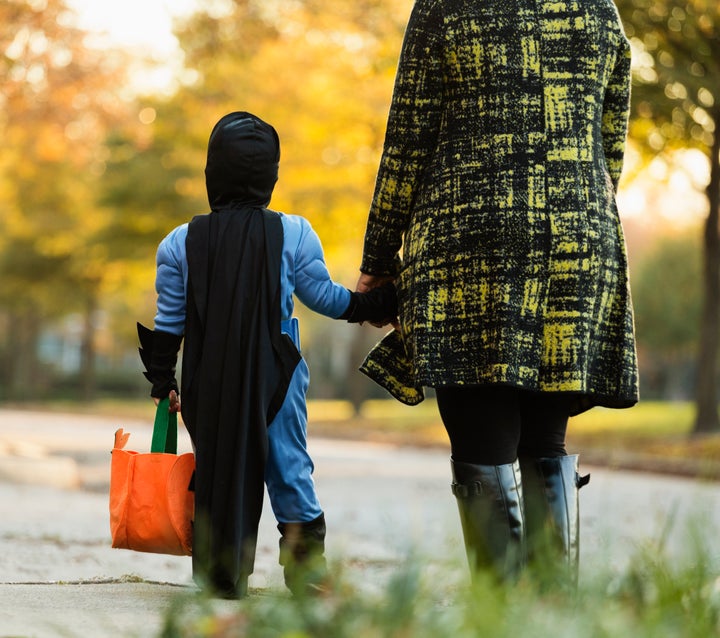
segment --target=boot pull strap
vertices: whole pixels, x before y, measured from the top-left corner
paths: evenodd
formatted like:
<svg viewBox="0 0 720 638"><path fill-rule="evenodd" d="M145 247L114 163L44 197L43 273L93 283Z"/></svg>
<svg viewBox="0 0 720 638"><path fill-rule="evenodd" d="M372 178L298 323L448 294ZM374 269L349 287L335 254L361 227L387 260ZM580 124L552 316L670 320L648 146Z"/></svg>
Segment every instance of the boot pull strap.
<svg viewBox="0 0 720 638"><path fill-rule="evenodd" d="M578 474L577 473L576 484L577 488L579 489L588 484L590 481L591 474L589 473L586 475L582 476Z"/></svg>
<svg viewBox="0 0 720 638"><path fill-rule="evenodd" d="M461 484L453 482L451 485L452 493L459 498L467 498L471 496L479 496L483 494L483 488L480 482L476 481L468 485Z"/></svg>

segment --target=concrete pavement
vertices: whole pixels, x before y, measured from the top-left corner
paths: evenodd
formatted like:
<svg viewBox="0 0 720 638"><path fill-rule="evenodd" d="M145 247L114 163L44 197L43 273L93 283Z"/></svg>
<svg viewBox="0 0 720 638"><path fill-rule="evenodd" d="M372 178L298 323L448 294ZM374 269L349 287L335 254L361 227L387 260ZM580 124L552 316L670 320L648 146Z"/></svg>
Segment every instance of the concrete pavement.
<svg viewBox="0 0 720 638"><path fill-rule="evenodd" d="M110 454L114 431L120 426L131 433L128 449L149 450L152 423L84 416L0 410L0 636L155 636L166 612L178 595L194 592L189 558L138 553L110 548L107 502ZM328 524L327 552L362 589L380 590L411 548L426 561L429 569L447 569L448 562L454 566L454 578L461 583L466 577L462 540L455 502L449 490L449 464L447 451L401 448L380 444L316 439L310 434L310 446L316 465L315 477ZM583 472L592 471L592 482L581 491L582 575L598 569L621 568L637 547L664 538L668 551L680 553L688 549L687 523L696 523L712 556L720 557L720 485L673 477L582 467ZM268 503L261 521L256 568L249 585L256 591L284 592L281 569L277 564L277 531ZM189 449L189 442L183 431L180 442L181 451ZM229 608L236 603L217 601L219 608Z"/></svg>

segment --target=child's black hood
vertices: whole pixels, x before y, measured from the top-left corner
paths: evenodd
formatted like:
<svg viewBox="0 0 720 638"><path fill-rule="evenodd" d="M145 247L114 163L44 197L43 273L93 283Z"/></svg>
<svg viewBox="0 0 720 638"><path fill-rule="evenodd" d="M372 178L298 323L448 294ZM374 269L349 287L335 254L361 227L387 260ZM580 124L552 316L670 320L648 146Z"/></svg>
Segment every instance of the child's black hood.
<svg viewBox="0 0 720 638"><path fill-rule="evenodd" d="M251 205L264 207L268 205L277 179L280 153L279 138L274 128L257 117L247 112L233 112L220 119L213 129L209 138L207 160L205 171L208 197L211 208L216 209L231 206Z"/></svg>

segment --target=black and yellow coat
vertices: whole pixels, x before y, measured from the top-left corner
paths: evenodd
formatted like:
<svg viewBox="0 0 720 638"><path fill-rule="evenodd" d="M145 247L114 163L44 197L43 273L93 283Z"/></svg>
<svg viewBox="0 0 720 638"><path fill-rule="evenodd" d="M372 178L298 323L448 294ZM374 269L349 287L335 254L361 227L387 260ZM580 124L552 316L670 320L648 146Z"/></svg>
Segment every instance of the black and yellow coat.
<svg viewBox="0 0 720 638"><path fill-rule="evenodd" d="M395 396L412 403L419 387L464 384L505 384L537 391L572 393L578 397L575 413L594 405L626 407L637 402L637 366L625 244L615 199L623 161L629 104L630 48L612 0L416 0L403 43L376 188L366 231L362 271L374 275L397 275L402 339L409 361L407 395L395 388ZM395 370L379 349L368 361L393 383Z"/></svg>

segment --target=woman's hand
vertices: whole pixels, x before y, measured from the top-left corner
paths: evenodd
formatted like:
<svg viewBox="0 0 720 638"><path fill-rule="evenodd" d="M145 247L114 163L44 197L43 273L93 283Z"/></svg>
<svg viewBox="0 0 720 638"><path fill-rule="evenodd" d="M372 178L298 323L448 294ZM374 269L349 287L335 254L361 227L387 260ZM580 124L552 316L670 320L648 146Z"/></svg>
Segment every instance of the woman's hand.
<svg viewBox="0 0 720 638"><path fill-rule="evenodd" d="M386 276L379 276L361 273L356 286L356 292L364 293L385 283L393 281L395 277L384 275Z"/></svg>

